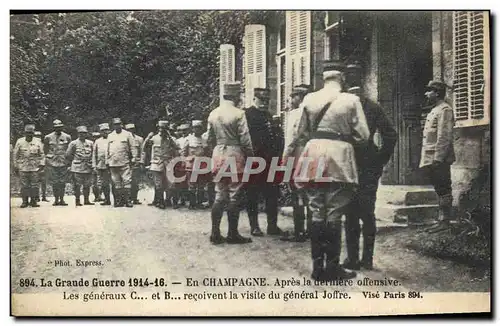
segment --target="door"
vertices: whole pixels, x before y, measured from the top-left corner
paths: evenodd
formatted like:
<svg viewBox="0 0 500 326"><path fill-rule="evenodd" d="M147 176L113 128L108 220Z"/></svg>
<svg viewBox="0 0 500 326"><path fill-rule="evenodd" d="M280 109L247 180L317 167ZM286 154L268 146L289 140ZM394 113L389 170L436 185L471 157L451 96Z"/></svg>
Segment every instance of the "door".
<svg viewBox="0 0 500 326"><path fill-rule="evenodd" d="M379 101L386 111L387 115L391 117L399 136L393 157L386 170L381 181L386 184L395 184L416 185L426 183L418 167L422 140L420 118L425 98L425 86L432 77L432 22L431 13L421 12L394 12L381 14L379 21Z"/></svg>

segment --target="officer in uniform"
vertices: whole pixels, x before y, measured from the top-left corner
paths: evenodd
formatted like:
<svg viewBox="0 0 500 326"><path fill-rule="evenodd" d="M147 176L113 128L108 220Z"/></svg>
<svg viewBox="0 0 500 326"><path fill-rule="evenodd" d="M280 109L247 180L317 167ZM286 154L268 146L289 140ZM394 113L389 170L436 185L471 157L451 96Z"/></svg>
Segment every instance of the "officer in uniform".
<svg viewBox="0 0 500 326"><path fill-rule="evenodd" d="M151 140L154 135L158 133L159 133L159 129L158 122L156 122L155 127L156 128L155 132L150 132L146 137L143 142L143 144L141 150L141 168L146 171L147 177L152 179L153 177L151 173L153 172L149 170L150 166L151 158ZM148 206L156 206L159 204L155 201L157 197L154 197L153 201L150 203L148 203Z"/></svg>
<svg viewBox="0 0 500 326"><path fill-rule="evenodd" d="M104 194L104 201L102 201L101 205L111 205L110 196L111 186L111 178L109 170L106 164L106 156L108 144L108 136L110 132L110 128L108 123L103 123L99 125L100 133L103 135L95 141L93 146L92 161L92 167L97 177L97 185L99 192Z"/></svg>
<svg viewBox="0 0 500 326"><path fill-rule="evenodd" d="M72 141L68 147L66 155L68 161L71 162L71 166L70 170L72 174L74 189L76 206L82 206L80 199L80 188L83 187L84 205L93 205L95 204L89 201L90 187L92 183L92 160L93 142L87 138L88 134L87 126L77 126L78 139Z"/></svg>
<svg viewBox="0 0 500 326"><path fill-rule="evenodd" d="M167 198L169 198L169 192L172 186L167 177L167 170L169 162L174 158L178 156L178 148L174 139L170 137L168 130L168 122L163 120L159 121L159 128L160 130L158 134L153 136L150 141L151 145L151 157L150 170L153 174L155 196L154 201L159 209L165 209L166 207L164 195L165 191L167 194ZM146 162L141 161L141 165ZM142 158L146 157L142 154Z"/></svg>
<svg viewBox="0 0 500 326"><path fill-rule="evenodd" d="M206 190L208 202L208 207L210 207L211 208L214 202L215 198L215 185L213 181L212 174L210 173L208 174L207 175ZM213 150L213 149L208 142L208 131L205 131L201 136L204 141L207 142L207 147L208 145L207 152L207 156L210 157Z"/></svg>
<svg viewBox="0 0 500 326"><path fill-rule="evenodd" d="M93 170L92 175L92 189L94 196L94 201L97 202L103 201L102 200L100 192L100 188L97 183L97 174L95 170ZM100 132L92 132L91 137L92 142L95 144L96 142L101 136Z"/></svg>
<svg viewBox="0 0 500 326"><path fill-rule="evenodd" d="M281 240L285 241L304 242L306 239L306 232L304 226L304 221L306 221L306 206L308 211L307 218L307 232L310 229L311 217L310 211L307 205L307 198L303 189L296 189L292 179L289 184L291 192L291 197L293 209L294 232L293 236L284 236ZM290 103L291 107L288 113L285 135L285 142L284 147L287 148L291 142L298 127L302 113L302 108L300 105L305 97L309 92L309 86L303 84L294 87L290 96ZM291 156L294 158L294 170L305 144L297 144Z"/></svg>
<svg viewBox="0 0 500 326"><path fill-rule="evenodd" d="M52 206L67 206L67 203L64 201L65 187L67 179L67 174L68 170L65 156L71 139L70 135L62 131L64 124L59 120L57 119L53 121L54 130L55 131L45 136L44 141L44 151L46 158L47 172L52 184L53 193L55 197L55 200Z"/></svg>
<svg viewBox="0 0 500 326"><path fill-rule="evenodd" d="M451 173L450 169L451 165L455 160L455 155L453 143L454 139L453 133L454 119L453 110L451 106L445 102L446 86L443 82L433 81L428 82L426 95L428 103L433 107L426 119L424 128L420 163L419 167L422 168L433 186L439 198L439 213L437 227L446 227L452 218L451 213L453 201L451 183Z"/></svg>
<svg viewBox="0 0 500 326"><path fill-rule="evenodd" d="M173 201L176 209L178 205L184 206L189 194L188 183L186 179L184 182L179 182L174 185L175 191L174 190ZM177 146L181 149L183 148L185 143L186 139L190 132L190 128L189 124L182 124L177 127L178 136L177 140ZM181 177L186 175L185 164L184 160L187 158L180 153L182 158L183 158L183 162L176 165L175 168L176 169L175 174L176 177Z"/></svg>
<svg viewBox="0 0 500 326"><path fill-rule="evenodd" d="M136 164L137 152L134 139L131 133L122 129L122 122L120 118L114 118L113 121L114 130L108 137L108 146L106 160L106 165L109 166L112 181L115 188L115 207L133 207L131 200L131 177L132 179L131 167Z"/></svg>
<svg viewBox="0 0 500 326"><path fill-rule="evenodd" d="M203 130L203 122L200 120L193 120L192 123L193 129L193 133L187 136L182 149L181 154L182 156L186 157L186 178L188 179L189 191L189 208L192 209L202 208L202 206L204 195L204 189L207 179L205 175L199 175L196 180L191 180L191 176L193 169L194 162L197 157L206 157L207 155L208 147L207 140L202 138ZM199 166L203 169L208 168L205 166Z"/></svg>
<svg viewBox="0 0 500 326"><path fill-rule="evenodd" d="M139 184L141 179L141 167L137 165L132 167L132 178L131 193L133 204L141 205L141 203L138 199ZM125 126L125 129L131 133L134 139L134 145L136 149L137 156L136 158L136 162L139 162L141 158L141 150L143 145L144 139L136 134L135 124L130 123Z"/></svg>
<svg viewBox="0 0 500 326"><path fill-rule="evenodd" d="M278 141L272 131L272 116L269 111L269 104L270 94L269 89L261 88L254 88L254 105L246 110L246 117L254 151L255 156L262 158L266 161L266 167L263 172L258 175L252 175L246 186L247 200L247 210L250 222L251 232L252 236L262 236L263 234L259 227L258 216L258 207L260 194L264 195L267 218L267 234L272 235L281 235L282 231L277 225L279 189L279 185L275 182L267 182L267 178L270 164L273 157L280 157L278 146Z"/></svg>
<svg viewBox="0 0 500 326"><path fill-rule="evenodd" d="M369 131L365 116L358 96L342 92L344 77L343 73L344 65L339 62L333 61L325 63L323 76L324 82L324 87L318 91L307 95L302 103L303 111L296 136L285 151L284 158L286 160L293 155L294 150L303 140L308 139L298 163L294 182L297 187L306 189L312 213L311 238L311 254L313 262L313 271L311 277L315 280L347 279L355 277L356 273L345 270L340 264L342 224L342 217L354 195L358 180L353 143L368 141Z"/></svg>
<svg viewBox="0 0 500 326"><path fill-rule="evenodd" d="M248 243L252 241L250 238L243 237L239 234L238 229L239 213L240 209L239 204L243 183L240 179L245 167L245 158L253 155L252 144L246 120L245 112L237 107L240 100L240 82L223 85L223 99L218 107L211 112L208 118L208 142L213 148L212 158L216 195L211 214L212 222L212 229L210 240L213 244L219 244L225 241L230 244L237 244ZM229 178L221 178L217 181L217 174L222 167L226 164L228 160L235 160L239 179L235 182ZM228 226L227 240L220 235L220 223L224 210L224 204L227 204Z"/></svg>
<svg viewBox="0 0 500 326"><path fill-rule="evenodd" d="M359 270L361 266L366 269L373 269L373 258L376 230L375 205L378 186L384 167L392 156L398 136L390 121L379 104L371 100L362 93L362 68L358 63L348 64L346 71L346 82L349 87L348 92L360 97L361 102L370 132L370 136L367 143L361 146L355 146L356 161L358 169L359 188L351 203L346 216L345 228L347 252L347 257L343 264L346 269ZM362 261L359 260L359 247L361 228L359 221L363 222L363 240ZM375 145L374 136L377 132L381 135L382 145L380 149Z"/></svg>
<svg viewBox="0 0 500 326"><path fill-rule="evenodd" d="M36 200L39 195L39 178L40 170L44 168L45 160L42 142L38 138L34 138L35 127L32 123L25 126L25 136L18 139L13 150L14 170L20 176L22 203L21 208L25 208L30 205L33 207L39 207ZM30 197L32 201L28 201Z"/></svg>
<svg viewBox="0 0 500 326"><path fill-rule="evenodd" d="M46 186L47 182L46 177L45 168L41 168L39 172L39 179L41 186L42 197L42 201L47 202L48 202L47 198L46 197ZM35 131L33 136L41 141L42 141L42 133L39 131ZM37 198L37 200L38 202L40 198Z"/></svg>

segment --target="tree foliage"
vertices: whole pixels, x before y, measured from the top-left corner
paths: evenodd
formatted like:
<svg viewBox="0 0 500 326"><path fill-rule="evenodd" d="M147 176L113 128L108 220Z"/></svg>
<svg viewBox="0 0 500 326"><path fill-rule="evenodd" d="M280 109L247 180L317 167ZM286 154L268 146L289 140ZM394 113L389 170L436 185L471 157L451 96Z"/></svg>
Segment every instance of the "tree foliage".
<svg viewBox="0 0 500 326"><path fill-rule="evenodd" d="M218 104L219 44L228 43L240 46L245 24L271 22L274 12L253 11L122 11L118 12L97 12L29 15L11 15L11 113L12 137L18 137L25 122L34 122L42 132L48 132L54 119L62 119L70 131L82 123L94 129L97 124L118 116L137 125L140 132L145 133L152 130L155 119L166 116L175 122L186 122L194 118L206 118L208 112Z"/></svg>

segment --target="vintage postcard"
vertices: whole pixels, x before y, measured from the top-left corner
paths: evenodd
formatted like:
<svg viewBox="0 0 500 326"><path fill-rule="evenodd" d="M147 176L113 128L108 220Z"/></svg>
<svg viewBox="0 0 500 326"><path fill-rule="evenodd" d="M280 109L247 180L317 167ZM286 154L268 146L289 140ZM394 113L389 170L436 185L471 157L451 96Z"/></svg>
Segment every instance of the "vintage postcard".
<svg viewBox="0 0 500 326"><path fill-rule="evenodd" d="M10 13L10 232L11 316L375 316L491 312L491 147L490 132L491 88L490 11L233 11L153 11Z"/></svg>

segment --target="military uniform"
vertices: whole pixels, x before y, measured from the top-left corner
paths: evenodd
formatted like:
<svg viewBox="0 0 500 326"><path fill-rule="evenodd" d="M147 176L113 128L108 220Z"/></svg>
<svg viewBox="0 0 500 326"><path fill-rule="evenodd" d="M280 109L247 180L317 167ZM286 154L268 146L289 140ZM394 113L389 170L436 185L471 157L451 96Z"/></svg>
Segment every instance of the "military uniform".
<svg viewBox="0 0 500 326"><path fill-rule="evenodd" d="M253 155L252 145L246 119L245 112L234 105L239 99L239 95L240 83L224 85L223 95L225 99L221 101L220 106L213 110L208 117L208 143L213 146L212 159L213 166L212 170L214 177L216 196L215 201L212 207L212 230L210 241L215 244L221 243L225 241L229 243L246 243L251 242L251 239L245 238L238 233L239 207L242 186L241 175L244 171L245 165L245 158ZM230 178L217 180L217 175L220 169L226 164L228 160L235 160L237 171L239 177L236 182ZM228 235L226 240L220 234L220 223L224 210L224 204L227 204L228 224Z"/></svg>
<svg viewBox="0 0 500 326"><path fill-rule="evenodd" d="M46 188L47 182L45 169L44 167L39 170L39 178L41 189L41 199L42 201L47 202L48 202L47 198L46 197ZM42 133L39 131L35 131L34 136L36 138L42 141ZM37 201L41 200L38 198L37 197Z"/></svg>
<svg viewBox="0 0 500 326"><path fill-rule="evenodd" d="M131 166L136 163L137 156L134 138L131 133L118 127L121 123L120 119L116 118L112 120L116 130L108 135L108 146L106 159L106 163L109 167L113 184L115 188L115 207L132 207L131 198L131 181L132 177L131 170Z"/></svg>
<svg viewBox="0 0 500 326"><path fill-rule="evenodd" d="M359 188L352 201L346 215L346 220L345 227L347 251L348 257L344 263L344 267L355 270L359 270L361 266L368 269L373 269L373 255L376 232L376 220L374 212L375 210L376 196L380 178L384 167L390 159L397 141L397 133L388 119L380 105L364 96L360 94L361 89L358 87L351 87L349 92L359 96L366 118L368 126L370 132L370 136L367 143L361 146L355 146L356 162L358 167L359 183ZM363 222L363 251L361 263L359 260L359 246L361 229L360 221ZM381 135L382 141L382 146L380 149L375 143L374 136L377 131ZM358 66L348 66L348 69L360 69Z"/></svg>
<svg viewBox="0 0 500 326"><path fill-rule="evenodd" d="M143 144L141 150L141 162L140 160L141 165L146 171L146 172L148 179L153 179L153 173L150 169L151 155L151 141L152 137L156 134L154 132L150 132L146 137L143 142ZM157 200L158 196L156 194L152 202L147 205L150 206L157 206L158 204ZM157 122L156 127L158 130L158 124Z"/></svg>
<svg viewBox="0 0 500 326"><path fill-rule="evenodd" d="M80 139L80 135L79 138L71 142L68 147L66 156L69 161L71 161L71 166L70 170L72 174L74 189L76 206L81 206L80 197L80 188L83 187L84 205L94 205L89 200L90 187L92 184L92 159L93 141L86 139ZM76 131L80 134L87 134L88 132L86 126L79 126Z"/></svg>
<svg viewBox="0 0 500 326"><path fill-rule="evenodd" d="M97 179L97 185L99 192L104 194L104 200L100 205L110 205L111 177L109 169L106 165L106 159L108 143L108 137L107 133L110 129L108 123L104 123L99 125L100 130L104 135L95 141L93 145L92 160L92 168L94 169Z"/></svg>
<svg viewBox="0 0 500 326"><path fill-rule="evenodd" d="M264 196L267 219L267 233L271 235L278 235L282 233L277 224L279 190L279 186L275 181L267 182L267 178L270 164L273 157L280 157L278 146L278 141L272 131L272 116L268 109L269 89L256 88L254 91L254 97L263 101L263 107L259 108L252 106L246 110L246 118L252 142L254 153L256 157L260 157L266 161L266 167L263 172L257 175L252 175L246 186L247 202L247 210L250 222L251 230L251 234L255 236L261 236L262 232L260 229L258 221L258 205L260 195Z"/></svg>
<svg viewBox="0 0 500 326"><path fill-rule="evenodd" d="M92 191L94 195L94 201L97 202L103 201L102 200L100 191L100 187L98 185L98 180L97 173L94 169L92 172ZM96 143L97 139L99 139L101 136L100 132L92 132L92 137L91 139L94 144Z"/></svg>
<svg viewBox="0 0 500 326"><path fill-rule="evenodd" d="M340 265L342 223L341 219L349 203L353 197L358 183L358 176L353 143L367 141L369 137L369 131L364 113L359 98L353 94L341 93L343 76L339 70L343 69L341 63L335 62L328 62L323 75L326 84L321 90L307 95L301 105L303 109L303 114L300 121L297 135L285 151L285 158L291 156L296 145L303 139L308 140L302 152L297 167L297 173L294 181L297 187L306 189L312 214L311 237L311 254L313 261L313 271L311 277L316 280L329 280L337 278L350 278L355 277L355 273L345 271ZM329 178L323 181L317 177Z"/></svg>
<svg viewBox="0 0 500 326"><path fill-rule="evenodd" d="M200 208L203 202L204 194L204 188L208 180L207 175L198 175L196 180L191 180L192 173L196 158L207 157L208 145L207 140L200 135L196 136L194 132L186 137L181 153L182 157L186 157L186 177L188 181L190 196L190 209ZM194 120L192 123L194 128L200 128L203 122L199 120ZM208 169L206 162L201 162L199 169Z"/></svg>
<svg viewBox="0 0 500 326"><path fill-rule="evenodd" d="M158 204L156 206L162 209L166 207L164 195L165 191L167 194L167 200L169 197L169 192L172 188L172 184L168 178L167 173L173 173L173 171L167 169L174 169L169 164L172 159L178 156L178 147L174 140L171 138L166 129L167 123L166 121L159 121L160 132L158 134L153 136L150 141L151 145L151 158L150 171L152 172L153 176L155 192L155 197L154 201ZM141 158L145 158L144 154Z"/></svg>
<svg viewBox="0 0 500 326"><path fill-rule="evenodd" d="M291 192L291 199L293 208L294 234L292 237L286 236L281 239L285 241L292 241L301 242L305 241L306 235L306 231L304 227L304 221L306 221L306 211L307 213L307 231L309 231L311 223L311 213L307 205L307 197L303 189L298 189L294 186L293 179L289 184ZM293 88L291 96L292 98L297 97L302 99L288 112L286 128L284 138L284 147L287 148L293 139L298 129L298 125L303 111L302 107L298 107L309 90L309 86L305 85L299 85ZM294 158L293 172L294 170L305 144L297 144L290 156Z"/></svg>
<svg viewBox="0 0 500 326"><path fill-rule="evenodd" d="M208 206L211 208L215 200L215 185L213 181L212 174L211 172L207 177L206 187L206 191L208 202ZM210 157L213 150L213 149L208 142L208 131L207 131L202 134L202 138L207 144L208 148L207 149L208 156Z"/></svg>
<svg viewBox="0 0 500 326"><path fill-rule="evenodd" d="M38 207L36 200L39 190L39 171L44 168L45 160L42 142L37 138L33 137L34 129L34 125L26 125L25 129L26 133L26 137L23 137L17 140L13 152L14 167L19 173L21 188L22 203L21 207L23 208L29 205L33 207ZM32 200L28 203L29 196Z"/></svg>
<svg viewBox="0 0 500 326"><path fill-rule="evenodd" d="M57 130L45 136L44 141L44 152L46 157L47 175L52 184L52 187L55 198L54 206L67 206L64 200L65 187L67 179L67 171L68 173L67 163L65 157L67 149L71 140L71 136L59 130L64 127L60 120L55 120L53 124Z"/></svg>
<svg viewBox="0 0 500 326"><path fill-rule="evenodd" d="M453 110L451 106L443 100L446 88L445 84L435 81L430 81L427 87L429 91L439 91L443 93L442 98L437 99L435 105L431 111L427 116L423 132L423 137L420 163L419 167L425 171L439 198L439 214L438 221L447 222L451 219L452 200L451 175L450 166L455 160L455 155L453 143L454 139L453 134L454 119Z"/></svg>
<svg viewBox="0 0 500 326"><path fill-rule="evenodd" d="M139 184L141 179L141 171L140 166L136 165L132 167L132 176L131 193L132 199L134 204L142 204L138 199ZM141 158L141 150L143 145L144 139L140 136L131 131L136 129L134 124L128 124L124 127L131 132L134 139L134 145L137 155L136 162L139 162Z"/></svg>
<svg viewBox="0 0 500 326"><path fill-rule="evenodd" d="M182 207L185 203L189 196L189 187L188 182L186 177L185 181L176 183L173 189L173 201L175 205L180 204ZM181 124L177 129L179 137L176 140L177 145L181 150L184 146L189 132L189 124ZM182 177L186 176L185 156L180 153L183 161L175 166L175 172L174 170L175 177Z"/></svg>

